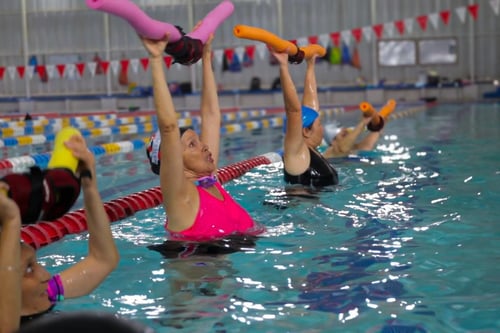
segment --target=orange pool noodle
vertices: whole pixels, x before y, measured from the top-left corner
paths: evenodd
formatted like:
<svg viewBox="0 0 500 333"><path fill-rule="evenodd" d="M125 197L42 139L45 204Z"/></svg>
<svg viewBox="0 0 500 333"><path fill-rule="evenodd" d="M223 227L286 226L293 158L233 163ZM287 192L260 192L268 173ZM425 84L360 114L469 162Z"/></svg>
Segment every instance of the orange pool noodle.
<svg viewBox="0 0 500 333"><path fill-rule="evenodd" d="M323 46L316 44L312 44L299 48L305 53L304 57L305 59L309 59L316 55L320 57L324 57L326 54L326 50Z"/></svg>
<svg viewBox="0 0 500 333"><path fill-rule="evenodd" d="M395 100L394 99L390 99L381 109L379 112L379 114L382 118L387 119L391 113L395 110L397 104Z"/></svg>
<svg viewBox="0 0 500 333"><path fill-rule="evenodd" d="M366 117L372 117L376 112L376 111L372 105L370 103L366 102L361 102L359 105L360 110L363 112L363 116Z"/></svg>
<svg viewBox="0 0 500 333"><path fill-rule="evenodd" d="M270 46L278 52L282 52L287 50L287 53L292 56L297 54L298 50L297 46L291 42L283 39L268 31L267 30L255 27L243 25L236 25L233 29L233 33L236 37L240 38L247 39L264 42Z"/></svg>

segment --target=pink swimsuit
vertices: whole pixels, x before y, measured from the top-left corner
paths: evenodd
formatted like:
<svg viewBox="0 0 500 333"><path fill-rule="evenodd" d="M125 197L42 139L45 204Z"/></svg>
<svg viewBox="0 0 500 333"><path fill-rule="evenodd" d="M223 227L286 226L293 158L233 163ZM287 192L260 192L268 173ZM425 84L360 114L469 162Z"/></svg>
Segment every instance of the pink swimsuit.
<svg viewBox="0 0 500 333"><path fill-rule="evenodd" d="M224 237L234 233L241 233L254 235L263 232L262 228L256 230L256 225L250 216L223 188L218 181L215 185L223 196L222 200L215 197L203 188L197 185L200 201L200 207L194 223L191 227L180 232L173 232L168 229L168 218L164 228L170 233L172 240L193 240L198 241Z"/></svg>

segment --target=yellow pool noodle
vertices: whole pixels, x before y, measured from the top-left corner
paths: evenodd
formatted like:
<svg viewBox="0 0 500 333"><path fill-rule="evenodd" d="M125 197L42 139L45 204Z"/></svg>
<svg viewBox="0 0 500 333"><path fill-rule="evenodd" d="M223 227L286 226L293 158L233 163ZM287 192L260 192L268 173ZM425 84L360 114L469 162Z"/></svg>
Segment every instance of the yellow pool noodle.
<svg viewBox="0 0 500 333"><path fill-rule="evenodd" d="M73 155L71 151L63 143L67 141L74 135L82 135L77 128L71 127L63 127L58 133L55 138L54 148L52 154L50 161L49 159L48 167L49 169L58 168L66 168L72 170L74 173L76 170L78 165L78 161Z"/></svg>

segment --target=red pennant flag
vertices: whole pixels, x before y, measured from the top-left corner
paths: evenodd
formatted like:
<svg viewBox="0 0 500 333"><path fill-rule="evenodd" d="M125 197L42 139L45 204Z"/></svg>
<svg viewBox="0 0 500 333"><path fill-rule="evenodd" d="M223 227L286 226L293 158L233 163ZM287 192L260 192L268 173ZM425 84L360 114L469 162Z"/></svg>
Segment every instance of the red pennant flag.
<svg viewBox="0 0 500 333"><path fill-rule="evenodd" d="M65 68L65 64L58 64L57 63L56 68L58 72L60 77L63 77Z"/></svg>
<svg viewBox="0 0 500 333"><path fill-rule="evenodd" d="M107 72L109 68L110 62L108 61L101 61L101 66L104 74L107 74Z"/></svg>
<svg viewBox="0 0 500 333"><path fill-rule="evenodd" d="M423 31L426 31L428 18L426 15L422 15L417 17L417 22L418 22L420 26Z"/></svg>
<svg viewBox="0 0 500 333"><path fill-rule="evenodd" d="M78 73L79 73L80 76L83 76L83 74L85 67L85 63L76 63L75 65Z"/></svg>
<svg viewBox="0 0 500 333"><path fill-rule="evenodd" d="M330 36L335 46L339 46L340 42L340 32L332 32L334 33L330 33Z"/></svg>
<svg viewBox="0 0 500 333"><path fill-rule="evenodd" d="M123 72L127 72L128 70L129 63L129 59L123 59L120 61L121 67L121 71Z"/></svg>
<svg viewBox="0 0 500 333"><path fill-rule="evenodd" d="M358 43L361 41L362 37L362 28L355 28L351 30L351 32L355 39Z"/></svg>
<svg viewBox="0 0 500 333"><path fill-rule="evenodd" d="M254 60L255 48L257 47L254 45L247 45L245 48L246 52L248 56L251 60Z"/></svg>
<svg viewBox="0 0 500 333"><path fill-rule="evenodd" d="M478 15L478 11L479 5L477 4L473 4L468 6L467 7L467 8L469 12L473 18L475 20L476 20Z"/></svg>
<svg viewBox="0 0 500 333"><path fill-rule="evenodd" d="M405 21L403 20L397 20L399 21L395 21L395 23L394 23L396 28L400 34L401 35L403 35L405 31Z"/></svg>
<svg viewBox="0 0 500 333"><path fill-rule="evenodd" d="M448 10L444 10L446 11L442 11L439 13L442 20L445 25L447 25L449 23L450 15L450 11Z"/></svg>
<svg viewBox="0 0 500 333"><path fill-rule="evenodd" d="M149 62L149 58L141 58L140 61L142 66L145 71L147 70Z"/></svg>
<svg viewBox="0 0 500 333"><path fill-rule="evenodd" d="M170 56L164 56L164 62L168 70L169 69L170 69L172 63L172 59L174 59Z"/></svg>
<svg viewBox="0 0 500 333"><path fill-rule="evenodd" d="M41 80L43 80L47 78L46 68L45 65L37 65L36 67L36 71L38 74Z"/></svg>
<svg viewBox="0 0 500 333"><path fill-rule="evenodd" d="M25 66L17 66L17 71L18 73L20 78L23 78L24 76L25 70Z"/></svg>
<svg viewBox="0 0 500 333"><path fill-rule="evenodd" d="M318 44L318 36L308 36L308 42L311 44Z"/></svg>
<svg viewBox="0 0 500 333"><path fill-rule="evenodd" d="M376 36L380 39L382 37L384 28L383 24L377 24L372 27L374 31Z"/></svg>
<svg viewBox="0 0 500 333"><path fill-rule="evenodd" d="M226 49L224 50L224 54L225 56L227 61L230 63L233 61L234 51L233 49Z"/></svg>
<svg viewBox="0 0 500 333"><path fill-rule="evenodd" d="M5 67L1 66L0 67L0 80L3 80L3 78L5 71Z"/></svg>

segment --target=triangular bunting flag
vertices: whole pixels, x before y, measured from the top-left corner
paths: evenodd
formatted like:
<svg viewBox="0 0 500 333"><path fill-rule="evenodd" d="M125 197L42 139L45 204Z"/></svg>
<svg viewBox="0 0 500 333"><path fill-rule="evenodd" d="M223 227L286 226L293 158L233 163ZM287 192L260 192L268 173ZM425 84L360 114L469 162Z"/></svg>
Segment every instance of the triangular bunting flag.
<svg viewBox="0 0 500 333"><path fill-rule="evenodd" d="M168 70L169 68L170 70L170 66L171 68L173 58L170 56L164 56L164 62Z"/></svg>
<svg viewBox="0 0 500 333"><path fill-rule="evenodd" d="M358 43L361 42L362 38L362 29L360 28L355 28L351 30L351 32L354 37L354 38Z"/></svg>
<svg viewBox="0 0 500 333"><path fill-rule="evenodd" d="M244 57L245 52L245 48L242 46L240 46L235 48L235 52L240 62L242 62Z"/></svg>
<svg viewBox="0 0 500 333"><path fill-rule="evenodd" d="M403 35L405 31L405 22L402 20L398 20L400 21L395 21L394 24L400 35Z"/></svg>
<svg viewBox="0 0 500 333"><path fill-rule="evenodd" d="M439 14L441 18L441 19L445 25L448 25L450 17L450 11L448 10L443 10L445 11L441 11Z"/></svg>
<svg viewBox="0 0 500 333"><path fill-rule="evenodd" d="M130 65L132 69L133 73L138 73L139 63L139 59L135 58L131 59L130 60Z"/></svg>
<svg viewBox="0 0 500 333"><path fill-rule="evenodd" d="M219 63L219 66L222 62L224 52L223 49L217 49L215 50L214 51L214 57L218 65Z"/></svg>
<svg viewBox="0 0 500 333"><path fill-rule="evenodd" d="M77 63L75 64L76 68L77 71L81 78L82 75L83 76L84 71L85 67L85 63Z"/></svg>
<svg viewBox="0 0 500 333"><path fill-rule="evenodd" d="M121 61L120 59L121 71L124 72L128 72L128 68L130 61L129 59L122 59Z"/></svg>
<svg viewBox="0 0 500 333"><path fill-rule="evenodd" d="M427 27L427 23L428 19L427 15L421 15L416 18L417 21L422 30L422 31L426 31Z"/></svg>
<svg viewBox="0 0 500 333"><path fill-rule="evenodd" d="M66 66L65 64L57 64L56 67L60 77L62 78L64 75L65 70Z"/></svg>
<svg viewBox="0 0 500 333"><path fill-rule="evenodd" d="M0 67L0 80L3 80L4 75L5 71L5 67L1 66Z"/></svg>
<svg viewBox="0 0 500 333"><path fill-rule="evenodd" d="M265 59L267 50L267 46L265 44L261 43L259 43L258 45L257 43L256 50L258 55L261 60Z"/></svg>
<svg viewBox="0 0 500 333"><path fill-rule="evenodd" d="M330 38L331 38L334 45L335 46L339 46L340 44L340 32L333 32L331 33L330 34Z"/></svg>
<svg viewBox="0 0 500 333"><path fill-rule="evenodd" d="M66 65L66 76L71 79L75 78L76 68L75 64L71 63L70 63Z"/></svg>
<svg viewBox="0 0 500 333"><path fill-rule="evenodd" d="M253 61L254 59L255 49L255 45L248 45L246 46L245 47L246 53L250 59L251 60Z"/></svg>
<svg viewBox="0 0 500 333"><path fill-rule="evenodd" d="M229 64L230 63L233 59L234 54L234 50L231 48L229 48L224 50L224 54Z"/></svg>
<svg viewBox="0 0 500 333"><path fill-rule="evenodd" d="M318 44L318 36L309 36L307 37L309 44Z"/></svg>
<svg viewBox="0 0 500 333"><path fill-rule="evenodd" d="M366 41L371 41L372 37L372 33L373 31L371 26L366 26L362 28L363 34Z"/></svg>
<svg viewBox="0 0 500 333"><path fill-rule="evenodd" d="M391 22L389 22L384 24L384 30L387 37L393 37L394 35L394 24Z"/></svg>
<svg viewBox="0 0 500 333"><path fill-rule="evenodd" d="M102 69L103 74L107 74L109 68L110 62L108 61L101 61L100 64L100 66Z"/></svg>
<svg viewBox="0 0 500 333"><path fill-rule="evenodd" d="M413 25L414 21L413 18L408 18L404 20L405 24L405 28L408 34L411 34L413 31Z"/></svg>
<svg viewBox="0 0 500 333"><path fill-rule="evenodd" d="M500 0L490 0L490 5L495 14L496 15L498 16L500 12Z"/></svg>
<svg viewBox="0 0 500 333"><path fill-rule="evenodd" d="M320 35L319 36L319 44L324 47L326 48L328 47L330 43L330 39L328 34L322 34Z"/></svg>
<svg viewBox="0 0 500 333"><path fill-rule="evenodd" d="M344 43L349 44L350 44L352 35L350 30L343 30L341 33L341 38Z"/></svg>
<svg viewBox="0 0 500 333"><path fill-rule="evenodd" d="M36 68L36 72L37 72L41 80L43 81L44 78L47 78L46 66L44 65L38 65Z"/></svg>
<svg viewBox="0 0 500 333"><path fill-rule="evenodd" d="M52 79L53 78L55 77L55 65L50 64L45 66L46 68L47 73L48 77Z"/></svg>
<svg viewBox="0 0 500 333"><path fill-rule="evenodd" d="M90 73L92 77L94 77L96 73L97 63L98 62L90 61L92 62L87 62L87 68Z"/></svg>
<svg viewBox="0 0 500 333"><path fill-rule="evenodd" d="M430 13L428 17L434 29L437 30L438 28L438 22L439 18L438 13Z"/></svg>
<svg viewBox="0 0 500 333"><path fill-rule="evenodd" d="M470 4L472 5L468 5L467 8L470 14L473 18L475 20L476 20L478 16L478 12L479 6L478 4Z"/></svg>
<svg viewBox="0 0 500 333"><path fill-rule="evenodd" d="M145 72L147 70L149 62L149 58L142 58L141 57L140 62Z"/></svg>
<svg viewBox="0 0 500 333"><path fill-rule="evenodd" d="M21 79L24 78L25 70L25 66L17 66L16 68L19 76Z"/></svg>
<svg viewBox="0 0 500 333"><path fill-rule="evenodd" d="M11 80L14 80L16 71L16 68L13 66L8 66L7 69L7 71Z"/></svg>
<svg viewBox="0 0 500 333"><path fill-rule="evenodd" d="M111 62L110 60L111 69L113 74L116 75L118 74L119 62L118 60L112 60Z"/></svg>
<svg viewBox="0 0 500 333"><path fill-rule="evenodd" d="M466 15L466 8L464 7L459 7L455 9L457 15L462 23L465 23Z"/></svg>
<svg viewBox="0 0 500 333"><path fill-rule="evenodd" d="M27 71L26 74L28 79L30 80L32 79L34 75L35 69L36 68L35 65L29 65L25 67L27 67Z"/></svg>
<svg viewBox="0 0 500 333"><path fill-rule="evenodd" d="M382 24L377 24L372 27L375 34L377 38L381 39L383 35L384 25Z"/></svg>
<svg viewBox="0 0 500 333"><path fill-rule="evenodd" d="M295 45L300 46L306 46L308 43L308 38L306 37L301 37L297 39L297 44Z"/></svg>

